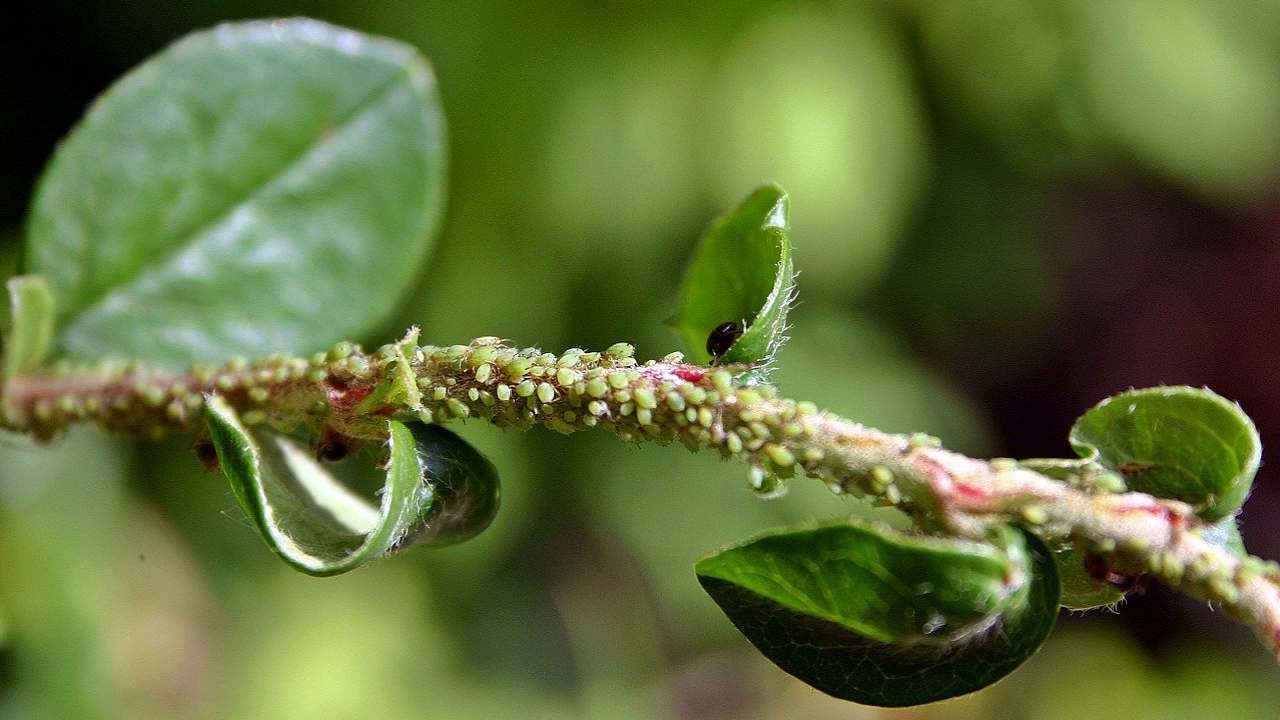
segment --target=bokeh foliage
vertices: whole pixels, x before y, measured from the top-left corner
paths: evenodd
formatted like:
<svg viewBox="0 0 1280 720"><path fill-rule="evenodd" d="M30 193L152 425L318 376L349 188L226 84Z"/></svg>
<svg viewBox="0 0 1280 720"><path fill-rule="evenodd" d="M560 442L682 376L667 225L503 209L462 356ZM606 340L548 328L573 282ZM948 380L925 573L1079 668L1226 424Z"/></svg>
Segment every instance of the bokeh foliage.
<svg viewBox="0 0 1280 720"><path fill-rule="evenodd" d="M957 4L905 0L861 3L579 4L479 2L462 4L233 3L184 9L152 2L90 8L71 34L85 62L68 73L107 82L178 35L225 18L300 12L416 44L433 62L451 127L449 207L432 262L411 299L368 340L384 341L414 322L436 343L492 334L556 349L631 340L649 357L678 346L661 322L673 312L681 265L707 220L765 178L791 191L795 256L805 293L774 379L788 391L884 429L929 431L957 449L984 455L1008 450L978 397L1031 364L1065 361L1044 350L1053 327L1070 317L1054 267L1069 249L1053 245L1056 208L1069 188L1135 181L1169 189L1221 214L1274 205L1280 154L1280 41L1275 2L1008 0L960 13ZM504 513L475 542L321 581L294 575L263 551L219 477L205 473L182 442L125 446L79 432L53 452L4 443L0 457L0 715L16 717L297 717L378 715L384 717L708 718L857 716L774 672L725 624L688 569L719 543L774 525L849 513L852 502L800 481L787 498L764 504L749 494L742 471L674 448L623 449L609 437L512 434L468 424L461 433L488 454L504 478ZM1075 717L1119 713L1165 717L1271 718L1280 687L1266 660L1173 640L1153 657L1116 628L1068 628L1011 683L924 711L924 717ZM60 127L44 128L36 159L7 173L0 267L16 265L18 229L37 169L90 97L82 96ZM12 109L49 96L16 83L3 96ZM1060 455L1067 419L1042 429ZM1096 691L1079 693L1079 666L1089 666ZM1111 376L1109 391L1140 380Z"/></svg>

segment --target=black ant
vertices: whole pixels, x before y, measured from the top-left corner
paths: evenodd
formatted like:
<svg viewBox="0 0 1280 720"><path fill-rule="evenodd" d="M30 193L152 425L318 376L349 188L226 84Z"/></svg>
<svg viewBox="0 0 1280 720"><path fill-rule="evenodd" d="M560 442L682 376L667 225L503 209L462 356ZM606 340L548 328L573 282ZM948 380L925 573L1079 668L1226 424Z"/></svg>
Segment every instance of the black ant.
<svg viewBox="0 0 1280 720"><path fill-rule="evenodd" d="M745 332L741 322L729 321L716 326L710 333L706 341L706 350L712 357L717 359L727 353L734 343Z"/></svg>

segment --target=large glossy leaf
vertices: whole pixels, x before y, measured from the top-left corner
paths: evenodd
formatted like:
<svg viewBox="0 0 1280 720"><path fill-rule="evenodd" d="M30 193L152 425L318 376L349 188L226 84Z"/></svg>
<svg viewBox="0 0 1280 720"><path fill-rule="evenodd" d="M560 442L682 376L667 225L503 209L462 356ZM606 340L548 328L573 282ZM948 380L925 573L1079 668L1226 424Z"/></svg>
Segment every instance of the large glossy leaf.
<svg viewBox="0 0 1280 720"><path fill-rule="evenodd" d="M1038 538L1007 528L990 544L909 536L879 527L840 524L771 533L702 560L697 567L699 580L738 629L770 660L805 682L833 696L869 705L902 706L931 702L977 690L1005 676L1036 651L1053 627L1058 608L1058 580L1052 559Z"/></svg>
<svg viewBox="0 0 1280 720"><path fill-rule="evenodd" d="M500 503L497 471L477 451L454 434L437 426L389 421L389 459L386 480L378 506L341 483L305 449L291 439L268 429L249 429L221 397L208 398L207 426L221 467L239 503L269 546L293 567L313 575L336 575L411 545L446 545L466 540L488 527Z"/></svg>
<svg viewBox="0 0 1280 720"><path fill-rule="evenodd" d="M741 334L717 357L724 363L767 363L785 341L786 319L792 297L794 278L788 222L788 196L779 186L767 185L757 189L738 206L714 222L703 237L687 270L677 313L670 321L680 334L692 359L705 363L714 359L708 348L708 338L719 326L735 322Z"/></svg>
<svg viewBox="0 0 1280 720"><path fill-rule="evenodd" d="M107 91L60 147L37 187L27 240L28 270L46 275L60 299L60 350L79 356L123 355L166 367L221 360L231 355L310 351L362 333L388 317L417 276L443 203L445 179L444 123L431 70L410 46L302 19L227 24L186 37L127 75Z"/></svg>
<svg viewBox="0 0 1280 720"><path fill-rule="evenodd" d="M1236 511L1244 501L1260 463L1262 446L1255 426L1239 406L1206 389L1177 386L1132 390L1106 399L1084 414L1071 429L1070 444L1083 457L1092 458L1124 475L1129 489L1190 503L1207 519L1219 519Z"/></svg>

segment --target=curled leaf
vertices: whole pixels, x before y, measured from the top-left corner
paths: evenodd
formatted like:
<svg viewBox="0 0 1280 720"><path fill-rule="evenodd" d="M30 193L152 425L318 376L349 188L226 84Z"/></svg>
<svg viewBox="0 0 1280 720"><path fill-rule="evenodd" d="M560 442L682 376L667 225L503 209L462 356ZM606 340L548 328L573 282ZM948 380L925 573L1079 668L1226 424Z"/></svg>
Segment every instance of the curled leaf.
<svg viewBox="0 0 1280 720"><path fill-rule="evenodd" d="M1053 626L1058 608L1058 580L1050 554L1034 536L1006 527L989 544L913 536L870 525L836 524L772 532L704 559L696 567L700 582L734 624L766 657L794 676L835 697L877 706L902 706L926 703L978 690L1008 674L1039 648Z"/></svg>
<svg viewBox="0 0 1280 720"><path fill-rule="evenodd" d="M1110 397L1089 410L1074 424L1068 440L1080 456L1092 459L1122 474L1130 490L1191 503L1205 519L1218 519L1234 513L1244 501L1261 461L1261 443L1254 424L1239 406L1206 389L1178 386L1133 390Z"/></svg>
<svg viewBox="0 0 1280 720"><path fill-rule="evenodd" d="M686 273L677 313L670 322L682 337L691 358L699 363L718 362L764 365L770 361L785 340L786 319L792 299L794 276L789 230L787 193L775 185L765 185L755 190L744 202L715 221L702 238Z"/></svg>
<svg viewBox="0 0 1280 720"><path fill-rule="evenodd" d="M499 479L495 467L472 446L450 431L440 426L411 422L409 426L414 438L414 447L427 480L423 492L429 491L434 497L431 512L407 529L397 546L418 545L437 547L456 544L472 538L487 528L495 517L500 505Z"/></svg>
<svg viewBox="0 0 1280 720"><path fill-rule="evenodd" d="M499 506L497 471L476 450L448 430L435 426L388 420L389 460L384 488L377 506L338 481L311 453L290 438L270 430L246 427L222 397L207 398L207 426L221 467L239 503L269 546L291 566L312 575L336 575L411 545L446 545L466 540L488 527Z"/></svg>

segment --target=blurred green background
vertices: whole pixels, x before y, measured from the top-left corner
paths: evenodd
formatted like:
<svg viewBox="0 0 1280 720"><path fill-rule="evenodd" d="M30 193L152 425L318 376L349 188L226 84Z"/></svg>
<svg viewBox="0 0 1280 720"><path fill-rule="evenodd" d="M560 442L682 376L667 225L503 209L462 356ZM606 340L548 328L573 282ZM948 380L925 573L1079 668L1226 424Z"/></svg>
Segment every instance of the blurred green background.
<svg viewBox="0 0 1280 720"><path fill-rule="evenodd" d="M45 160L97 92L179 35L226 19L303 14L416 43L435 64L452 135L450 209L434 259L397 321L369 341L384 341L414 322L437 344L490 334L556 350L633 340L645 358L677 349L665 328L684 260L705 223L764 178L790 189L802 301L777 379L785 391L890 431L931 431L957 450L984 455L1064 455L1070 421L1098 398L1136 384L1201 383L1242 402L1269 441L1280 433L1280 3L1275 0L1044 0L825 2L311 2L165 2L33 4L0 68L0 271L12 272L31 186ZM970 697L907 711L879 711L830 700L768 666L696 586L691 563L720 545L772 525L849 511L816 483L797 480L787 498L763 503L747 491L745 471L674 447L631 449L607 436L504 433L472 423L461 429L502 471L505 506L489 533L459 548L420 552L335 579L304 578L273 558L244 519L221 477L204 472L182 441L131 446L83 430L51 450L0 446L0 718L789 718L1277 718L1280 671L1246 633L1205 608L1154 588L1114 612L1064 618L1043 652L1008 680ZM1242 527L1253 552L1280 557L1280 494L1273 469L1264 467Z"/></svg>

